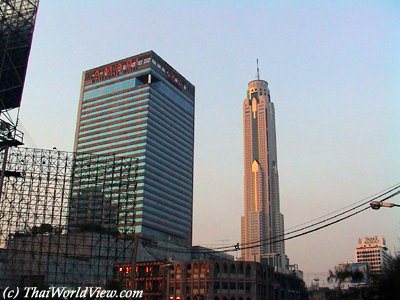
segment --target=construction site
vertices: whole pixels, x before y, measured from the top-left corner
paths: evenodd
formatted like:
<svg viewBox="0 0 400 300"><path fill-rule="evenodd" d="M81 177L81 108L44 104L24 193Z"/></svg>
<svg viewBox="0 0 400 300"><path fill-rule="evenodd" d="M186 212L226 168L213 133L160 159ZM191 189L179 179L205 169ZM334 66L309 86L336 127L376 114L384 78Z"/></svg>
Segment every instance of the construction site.
<svg viewBox="0 0 400 300"><path fill-rule="evenodd" d="M112 155L98 155L39 149L22 148L24 135L17 127L26 73L39 1L35 0L5 0L0 3L0 190L0 288L20 286L64 286L72 288L78 286L105 286L114 280L117 265L126 264L134 264L134 218L137 163L136 159L119 157Z"/></svg>
<svg viewBox="0 0 400 300"><path fill-rule="evenodd" d="M11 148L1 153L3 183L0 206L0 281L3 286L33 285L74 287L83 285L88 286L106 285L114 279L116 265L133 263L133 245L135 194L135 162L130 159L108 156L81 154L51 150L20 148Z"/></svg>

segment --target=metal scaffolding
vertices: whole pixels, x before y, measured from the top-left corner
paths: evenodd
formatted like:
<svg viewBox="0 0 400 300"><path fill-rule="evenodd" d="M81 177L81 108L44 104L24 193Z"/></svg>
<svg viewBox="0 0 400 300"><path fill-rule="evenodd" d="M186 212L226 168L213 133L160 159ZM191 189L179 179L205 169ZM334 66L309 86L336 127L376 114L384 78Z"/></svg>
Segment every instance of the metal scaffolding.
<svg viewBox="0 0 400 300"><path fill-rule="evenodd" d="M19 146L23 144L23 133L17 129L19 110L21 102L31 45L35 23L39 0L2 0L0 3L0 150L10 146Z"/></svg>
<svg viewBox="0 0 400 300"><path fill-rule="evenodd" d="M31 45L37 11L39 0L2 0L0 3L0 111L7 109L15 108L20 106L28 61Z"/></svg>
<svg viewBox="0 0 400 300"><path fill-rule="evenodd" d="M0 153L0 161L4 163L4 180L0 204L0 286L24 286L35 284L46 286L53 285L75 287L80 286L105 285L113 279L116 265L134 262L134 218L137 163L134 158L125 158L112 155L107 156L38 149L20 148L9 148L7 159L5 151Z"/></svg>

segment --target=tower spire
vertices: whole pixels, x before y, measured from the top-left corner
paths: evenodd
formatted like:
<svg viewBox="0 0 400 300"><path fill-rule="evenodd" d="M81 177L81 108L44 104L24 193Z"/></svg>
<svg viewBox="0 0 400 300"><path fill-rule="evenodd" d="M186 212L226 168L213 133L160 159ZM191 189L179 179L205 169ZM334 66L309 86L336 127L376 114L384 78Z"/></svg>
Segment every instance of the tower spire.
<svg viewBox="0 0 400 300"><path fill-rule="evenodd" d="M260 80L259 71L259 66L258 59L256 60L257 62L257 80Z"/></svg>

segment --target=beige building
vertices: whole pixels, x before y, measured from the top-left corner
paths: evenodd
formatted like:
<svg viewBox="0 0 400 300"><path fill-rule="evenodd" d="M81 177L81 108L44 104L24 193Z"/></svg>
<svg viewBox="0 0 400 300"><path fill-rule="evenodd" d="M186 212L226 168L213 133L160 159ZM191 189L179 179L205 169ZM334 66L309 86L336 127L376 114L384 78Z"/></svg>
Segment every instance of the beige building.
<svg viewBox="0 0 400 300"><path fill-rule="evenodd" d="M368 263L369 267L371 273L378 273L382 271L390 262L392 258L388 252L384 238L380 236L376 236L372 237L368 237L360 238L358 246L355 250L355 258L356 262L364 262Z"/></svg>
<svg viewBox="0 0 400 300"><path fill-rule="evenodd" d="M274 105L271 101L267 81L257 79L248 84L247 96L243 103L244 141L244 215L241 219L241 239L242 245L260 245L246 249L242 249L242 260L251 261L260 261L265 258L279 271L286 271L288 263L283 240L284 224L284 216L280 213L279 182L277 163L277 153Z"/></svg>
<svg viewBox="0 0 400 300"><path fill-rule="evenodd" d="M167 262L163 261L153 262L142 262L137 264L135 270L135 289L144 291L143 299L160 300L244 300L287 300L304 299L304 282L295 276L275 272L273 268L262 262L244 262L222 259L193 259L186 261ZM125 283L125 287L129 285L131 267L127 265L123 266L117 266L116 277Z"/></svg>

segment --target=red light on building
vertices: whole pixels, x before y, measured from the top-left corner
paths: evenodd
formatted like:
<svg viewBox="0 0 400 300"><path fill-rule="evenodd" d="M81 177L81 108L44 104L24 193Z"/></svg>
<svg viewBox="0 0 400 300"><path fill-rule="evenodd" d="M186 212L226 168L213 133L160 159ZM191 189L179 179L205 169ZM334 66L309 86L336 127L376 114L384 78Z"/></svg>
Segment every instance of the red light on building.
<svg viewBox="0 0 400 300"><path fill-rule="evenodd" d="M129 69L131 68L132 64L133 63L131 58L129 58L128 60L127 58L126 64L126 68Z"/></svg>
<svg viewBox="0 0 400 300"><path fill-rule="evenodd" d="M116 68L116 72L119 73L121 70L122 72L122 64L120 63L118 63Z"/></svg>

